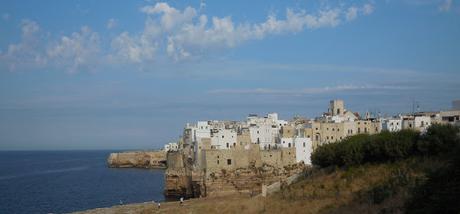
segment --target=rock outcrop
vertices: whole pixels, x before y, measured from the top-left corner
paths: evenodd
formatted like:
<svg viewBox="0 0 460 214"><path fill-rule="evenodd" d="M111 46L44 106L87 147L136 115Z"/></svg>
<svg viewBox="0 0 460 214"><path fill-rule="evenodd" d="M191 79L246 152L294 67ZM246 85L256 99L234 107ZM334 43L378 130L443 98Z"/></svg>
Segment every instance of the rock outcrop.
<svg viewBox="0 0 460 214"><path fill-rule="evenodd" d="M135 151L131 152L111 153L108 158L107 161L109 167L118 168L160 168L162 169L167 167L166 160L166 152L162 151Z"/></svg>

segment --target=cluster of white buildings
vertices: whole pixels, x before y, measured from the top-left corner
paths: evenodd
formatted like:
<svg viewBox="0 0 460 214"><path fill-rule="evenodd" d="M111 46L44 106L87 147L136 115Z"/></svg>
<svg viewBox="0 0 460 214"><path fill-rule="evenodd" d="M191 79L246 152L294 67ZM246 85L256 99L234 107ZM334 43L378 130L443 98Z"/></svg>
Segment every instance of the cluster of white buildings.
<svg viewBox="0 0 460 214"><path fill-rule="evenodd" d="M247 150L254 145L258 145L260 150L273 150L287 148L295 148L296 161L310 164L310 156L313 150L318 146L322 144L340 141L346 137L358 134L374 134L383 131L395 132L404 129L411 129L423 132L433 123L451 123L458 124L460 112L459 110L455 110L444 112L423 112L405 115L400 115L390 118L373 118L367 112L365 117L361 117L358 113L346 110L343 100L331 100L328 111L320 117L314 119L296 118L288 121L279 119L277 113L270 113L263 117L251 114L243 121L218 121L214 120L204 121L199 121L194 124L187 124L184 130L183 136L178 143L170 143L164 146L166 151L177 151L186 146L193 149L195 157L197 159L201 150Z"/></svg>

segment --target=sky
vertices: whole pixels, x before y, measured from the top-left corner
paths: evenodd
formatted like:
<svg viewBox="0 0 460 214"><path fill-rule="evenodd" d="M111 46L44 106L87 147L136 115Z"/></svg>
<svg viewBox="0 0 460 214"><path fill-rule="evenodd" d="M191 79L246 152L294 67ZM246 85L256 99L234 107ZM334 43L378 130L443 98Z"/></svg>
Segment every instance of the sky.
<svg viewBox="0 0 460 214"><path fill-rule="evenodd" d="M0 2L0 150L146 149L161 148L163 144L176 140L182 133L184 125L199 120L244 120L249 113L263 114L277 111L282 119L289 119L296 115L312 118L326 111L330 99L343 99L347 109L357 112L377 112L388 116L411 111L415 101L421 111L444 110L451 108L451 100L460 99L460 2L456 0L366 0L353 1L333 0L242 0L222 1L186 0L180 1L62 0L5 0Z"/></svg>

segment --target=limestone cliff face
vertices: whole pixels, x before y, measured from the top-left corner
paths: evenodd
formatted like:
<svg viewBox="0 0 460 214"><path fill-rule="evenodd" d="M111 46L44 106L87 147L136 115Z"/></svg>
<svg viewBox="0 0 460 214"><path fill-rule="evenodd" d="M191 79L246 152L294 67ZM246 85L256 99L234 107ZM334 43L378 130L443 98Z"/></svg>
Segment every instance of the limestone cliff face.
<svg viewBox="0 0 460 214"><path fill-rule="evenodd" d="M205 188L200 191L206 195L204 196L218 196L234 194L243 194L256 195L261 193L263 184L268 185L279 181L283 181L289 177L300 172L304 169L304 165L295 164L281 168L268 165L265 165L261 167L253 167L241 168L233 170L222 170L218 172L214 172L210 173L205 176L204 185Z"/></svg>
<svg viewBox="0 0 460 214"><path fill-rule="evenodd" d="M118 168L166 168L166 152L162 151L135 151L132 152L111 153L108 158L107 161L109 167Z"/></svg>

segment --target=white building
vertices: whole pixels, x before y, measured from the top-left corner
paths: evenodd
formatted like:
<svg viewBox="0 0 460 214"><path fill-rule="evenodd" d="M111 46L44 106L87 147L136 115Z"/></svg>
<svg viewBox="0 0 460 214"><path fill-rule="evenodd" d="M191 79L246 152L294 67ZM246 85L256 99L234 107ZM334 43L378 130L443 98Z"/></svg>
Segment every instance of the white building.
<svg viewBox="0 0 460 214"><path fill-rule="evenodd" d="M414 116L416 117L411 117L403 118L403 122L402 127L404 129L412 129L417 130L423 132L431 125L431 118L427 116Z"/></svg>
<svg viewBox="0 0 460 214"><path fill-rule="evenodd" d="M233 129L213 129L211 132L211 146L216 149L229 149L235 147L237 142L237 132Z"/></svg>
<svg viewBox="0 0 460 214"><path fill-rule="evenodd" d="M295 139L294 137L294 142L296 153L296 161L299 163L303 161L304 164L311 165L311 160L310 158L313 150L312 146L312 142L310 138L296 137Z"/></svg>
<svg viewBox="0 0 460 214"><path fill-rule="evenodd" d="M250 134L251 142L255 144L259 144L261 149L269 149L275 146L275 136L278 136L278 130L272 128L272 125L268 124L259 124L261 125L250 126L249 129Z"/></svg>
<svg viewBox="0 0 460 214"><path fill-rule="evenodd" d="M294 139L292 138L281 138L280 140L280 144L282 148L290 148L295 146L294 143Z"/></svg>
<svg viewBox="0 0 460 214"><path fill-rule="evenodd" d="M174 142L170 142L172 143L165 144L164 147L164 151L168 152L171 151L178 151L178 144Z"/></svg>
<svg viewBox="0 0 460 214"><path fill-rule="evenodd" d="M395 132L402 130L403 123L402 119L394 118L390 118L392 119L387 119L383 120L382 126L382 130L386 131Z"/></svg>
<svg viewBox="0 0 460 214"><path fill-rule="evenodd" d="M290 148L295 147L296 153L296 159L297 163L303 162L306 164L311 164L311 160L310 159L312 151L312 142L310 138L302 137L295 137L293 138L281 138L280 140L280 144L282 148Z"/></svg>

